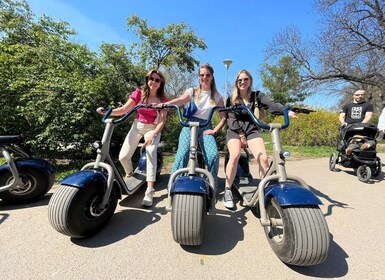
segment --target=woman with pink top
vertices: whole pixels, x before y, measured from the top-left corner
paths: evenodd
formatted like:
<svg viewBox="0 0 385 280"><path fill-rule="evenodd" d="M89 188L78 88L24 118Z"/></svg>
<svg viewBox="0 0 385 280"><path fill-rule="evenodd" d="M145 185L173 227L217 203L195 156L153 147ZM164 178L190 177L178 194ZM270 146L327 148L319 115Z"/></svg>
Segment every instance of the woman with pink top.
<svg viewBox="0 0 385 280"><path fill-rule="evenodd" d="M119 155L119 159L126 173L126 177L130 177L133 172L132 157L138 145L140 140L144 137L146 149L147 161L146 173L147 187L142 205L147 206L151 206L153 202L154 191L154 183L156 178L157 162L157 150L161 136L161 132L165 124L167 114L167 110L155 110L151 108L139 108L138 113L124 141ZM165 81L164 76L157 70L151 70L145 77L145 84L131 93L127 102L121 107L114 109L110 115L117 116L123 115L139 104L156 104L163 103L168 101L164 93ZM96 110L101 114L105 114L105 109L101 107Z"/></svg>

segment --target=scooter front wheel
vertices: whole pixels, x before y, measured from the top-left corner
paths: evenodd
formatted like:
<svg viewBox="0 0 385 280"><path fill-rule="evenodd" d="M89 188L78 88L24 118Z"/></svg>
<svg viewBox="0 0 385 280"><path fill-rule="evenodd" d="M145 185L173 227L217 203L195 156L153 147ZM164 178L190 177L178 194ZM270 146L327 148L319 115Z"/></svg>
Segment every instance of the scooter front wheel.
<svg viewBox="0 0 385 280"><path fill-rule="evenodd" d="M52 196L49 202L48 209L48 215L49 221L53 228L62 234L78 238L88 237L100 231L108 222L111 218L116 208L118 199L115 188L112 189L107 208L101 209L99 206L103 198L104 192L103 187L92 184L84 189L65 185L61 185L57 191Z"/></svg>
<svg viewBox="0 0 385 280"><path fill-rule="evenodd" d="M206 225L207 212L206 205L206 198L204 194L184 193L177 193L173 195L172 206L172 213L171 218L173 238L178 243L182 245L195 246L201 245L203 241L204 230Z"/></svg>
<svg viewBox="0 0 385 280"><path fill-rule="evenodd" d="M329 249L329 232L327 224L322 212L318 206L295 206L281 207L273 197L268 203L266 208L268 217L272 224L264 228L266 236L274 252L284 263L299 266L307 266L316 265L322 263L327 257Z"/></svg>
<svg viewBox="0 0 385 280"><path fill-rule="evenodd" d="M22 184L6 191L0 193L0 198L5 201L12 203L24 203L32 201L37 199L41 197L48 192L52 185L49 185L49 181L48 177L41 172L32 168L28 167L22 167L19 171L19 177L21 178ZM0 186L8 185L11 184L14 179L13 175L8 171L0 173Z"/></svg>

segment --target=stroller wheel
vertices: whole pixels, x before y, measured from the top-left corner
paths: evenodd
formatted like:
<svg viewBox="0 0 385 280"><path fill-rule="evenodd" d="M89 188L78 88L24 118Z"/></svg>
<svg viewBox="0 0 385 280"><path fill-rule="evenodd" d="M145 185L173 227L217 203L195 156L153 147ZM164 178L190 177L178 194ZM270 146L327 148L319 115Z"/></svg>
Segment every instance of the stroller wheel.
<svg viewBox="0 0 385 280"><path fill-rule="evenodd" d="M334 153L332 153L329 160L329 170L331 171L335 171L336 162L337 162L336 154Z"/></svg>
<svg viewBox="0 0 385 280"><path fill-rule="evenodd" d="M380 175L382 167L382 163L380 158L378 156L376 159L376 163L372 170L372 176L374 177L378 177Z"/></svg>
<svg viewBox="0 0 385 280"><path fill-rule="evenodd" d="M357 172L357 177L359 181L364 182L368 182L370 179L372 175L372 171L369 166L363 165L362 165L358 167Z"/></svg>

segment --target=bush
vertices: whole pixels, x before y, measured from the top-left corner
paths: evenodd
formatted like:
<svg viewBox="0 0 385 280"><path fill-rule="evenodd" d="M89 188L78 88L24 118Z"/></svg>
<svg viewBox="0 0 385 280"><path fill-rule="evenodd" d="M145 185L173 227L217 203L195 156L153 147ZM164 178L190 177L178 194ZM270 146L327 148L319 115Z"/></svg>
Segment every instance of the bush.
<svg viewBox="0 0 385 280"><path fill-rule="evenodd" d="M290 119L290 124L288 128L282 131L281 135L282 143L293 146L327 146L331 147L335 146L339 138L339 132L338 113L323 111L325 110L319 110L321 111L314 112L308 115L300 114L298 119ZM274 119L274 122L283 123L283 116L279 116Z"/></svg>

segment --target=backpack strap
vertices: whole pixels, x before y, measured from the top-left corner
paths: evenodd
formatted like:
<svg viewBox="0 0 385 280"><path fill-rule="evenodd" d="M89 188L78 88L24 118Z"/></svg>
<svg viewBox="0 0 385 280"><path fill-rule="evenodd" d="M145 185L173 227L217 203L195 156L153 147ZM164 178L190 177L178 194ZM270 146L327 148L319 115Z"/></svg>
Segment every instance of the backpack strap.
<svg viewBox="0 0 385 280"><path fill-rule="evenodd" d="M258 89L257 91L253 91L252 94L253 95L252 99L253 105L252 104L252 109L253 111L256 107L260 108L260 102L258 101L259 91Z"/></svg>
<svg viewBox="0 0 385 280"><path fill-rule="evenodd" d="M231 103L230 105L230 97L227 97L225 107L230 107Z"/></svg>

